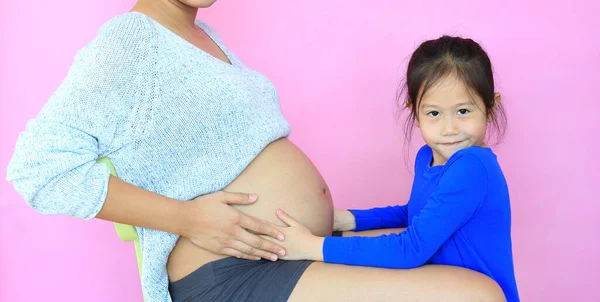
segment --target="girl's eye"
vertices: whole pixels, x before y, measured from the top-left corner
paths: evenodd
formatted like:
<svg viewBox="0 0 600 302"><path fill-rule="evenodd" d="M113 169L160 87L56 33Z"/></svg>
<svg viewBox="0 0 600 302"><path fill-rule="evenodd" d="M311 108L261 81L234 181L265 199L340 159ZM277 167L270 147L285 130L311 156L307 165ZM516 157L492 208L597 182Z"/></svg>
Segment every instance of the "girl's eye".
<svg viewBox="0 0 600 302"><path fill-rule="evenodd" d="M463 115L469 113L467 112L471 112L467 109L462 109L458 110L459 115Z"/></svg>
<svg viewBox="0 0 600 302"><path fill-rule="evenodd" d="M437 111L431 111L427 113L428 116L435 117L439 116L440 113Z"/></svg>

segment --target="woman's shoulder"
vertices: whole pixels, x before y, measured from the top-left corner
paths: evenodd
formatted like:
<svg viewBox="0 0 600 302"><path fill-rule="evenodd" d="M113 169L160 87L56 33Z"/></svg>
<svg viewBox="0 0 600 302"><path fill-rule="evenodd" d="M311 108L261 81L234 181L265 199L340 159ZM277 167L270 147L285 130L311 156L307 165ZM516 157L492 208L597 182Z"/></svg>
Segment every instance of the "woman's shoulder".
<svg viewBox="0 0 600 302"><path fill-rule="evenodd" d="M157 73L152 69L154 57L151 53L151 40L138 30L148 26L141 16L129 13L109 19L100 28L96 36L86 45L78 50L64 80L52 96L42 112L46 115L57 116L66 112L86 110L93 113L103 109L117 112L116 106L130 106L132 102L139 99L134 93L138 90L144 89L148 91L146 86L153 85ZM72 116L83 115L78 112ZM123 102L127 99L131 102Z"/></svg>
<svg viewBox="0 0 600 302"><path fill-rule="evenodd" d="M134 12L131 12L116 16L106 21L101 25L96 34L91 41L78 51L78 56L82 53L91 53L94 55L99 52L98 56L107 58L114 57L126 56L138 51L147 52L150 47L155 30L152 23L142 14Z"/></svg>
<svg viewBox="0 0 600 302"><path fill-rule="evenodd" d="M109 70L128 69L135 68L141 64L146 65L149 59L153 44L155 44L153 36L155 31L153 25L148 18L138 13L130 12L112 18L103 23L92 40L77 52L74 62L73 67L79 66L85 69L105 69Z"/></svg>
<svg viewBox="0 0 600 302"><path fill-rule="evenodd" d="M109 19L103 23L97 33L97 37L108 38L116 40L126 40L144 38L151 36L155 30L152 20L144 14L137 12L128 12Z"/></svg>

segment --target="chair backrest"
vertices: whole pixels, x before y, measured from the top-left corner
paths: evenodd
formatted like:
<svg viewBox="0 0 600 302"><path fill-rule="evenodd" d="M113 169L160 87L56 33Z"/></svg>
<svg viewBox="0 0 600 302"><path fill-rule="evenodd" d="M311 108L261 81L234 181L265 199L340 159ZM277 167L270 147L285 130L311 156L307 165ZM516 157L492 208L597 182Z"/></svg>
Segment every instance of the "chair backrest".
<svg viewBox="0 0 600 302"><path fill-rule="evenodd" d="M142 255L141 251L139 238L135 227L130 225L118 223L114 222L114 226L118 236L122 241L127 242L133 242L134 244L140 279L141 281L142 267ZM106 164L110 170L111 176L118 177L116 170L108 157L103 157L99 159L98 158L97 162Z"/></svg>

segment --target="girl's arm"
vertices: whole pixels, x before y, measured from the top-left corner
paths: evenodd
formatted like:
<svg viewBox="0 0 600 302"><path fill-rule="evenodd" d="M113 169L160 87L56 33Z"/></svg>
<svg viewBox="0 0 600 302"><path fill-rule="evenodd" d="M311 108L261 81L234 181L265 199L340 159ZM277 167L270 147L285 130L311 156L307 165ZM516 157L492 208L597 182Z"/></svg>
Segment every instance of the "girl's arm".
<svg viewBox="0 0 600 302"><path fill-rule="evenodd" d="M376 229L393 228L402 228L408 226L408 204L400 205L375 208L364 210L357 210L353 209L349 210L355 219L355 228L348 230L355 231L360 231Z"/></svg>
<svg viewBox="0 0 600 302"><path fill-rule="evenodd" d="M278 211L278 216L291 227L281 229L286 237L283 246L288 253L285 259L310 259L332 263L389 268L413 268L425 264L446 241L472 217L484 199L487 191L487 175L485 167L476 155L466 153L456 160L441 178L438 187L428 200L427 204L404 231L398 234L383 235L376 237L320 237L314 236L303 226L284 213Z"/></svg>
<svg viewBox="0 0 600 302"><path fill-rule="evenodd" d="M414 217L411 224L404 232L376 237L328 237L324 239L323 250L323 258L325 262L354 265L394 268L413 268L425 264L445 242L451 236L471 218L484 199L487 191L487 177L485 167L476 155L470 154L464 154L452 164L441 178L438 187L429 199L426 205L418 215Z"/></svg>

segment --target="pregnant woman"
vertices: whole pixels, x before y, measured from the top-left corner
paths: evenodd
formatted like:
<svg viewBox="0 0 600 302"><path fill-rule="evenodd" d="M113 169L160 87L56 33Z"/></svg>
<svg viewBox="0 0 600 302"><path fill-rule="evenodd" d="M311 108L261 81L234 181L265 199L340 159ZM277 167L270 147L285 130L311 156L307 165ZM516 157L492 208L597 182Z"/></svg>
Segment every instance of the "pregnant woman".
<svg viewBox="0 0 600 302"><path fill-rule="evenodd" d="M8 169L8 179L29 204L40 213L69 215L84 219L98 218L137 226L143 257L142 285L146 301L287 301L346 300L350 297L360 300L435 300L458 301L502 299L502 293L494 282L482 275L465 269L437 266L428 266L412 270L389 270L276 259L286 252L277 244L258 236L264 234L281 241L286 239L269 223L282 224L275 215L277 208L284 208L316 235L327 236L333 232L333 204L326 183L309 159L287 137L290 127L281 112L277 92L268 79L246 66L224 46L219 36L207 25L195 19L198 8L210 6L215 0L139 0L131 11L107 21L92 41L78 53L64 81L37 115L20 135ZM95 161L103 156L110 157L121 179L111 177L107 166Z"/></svg>

